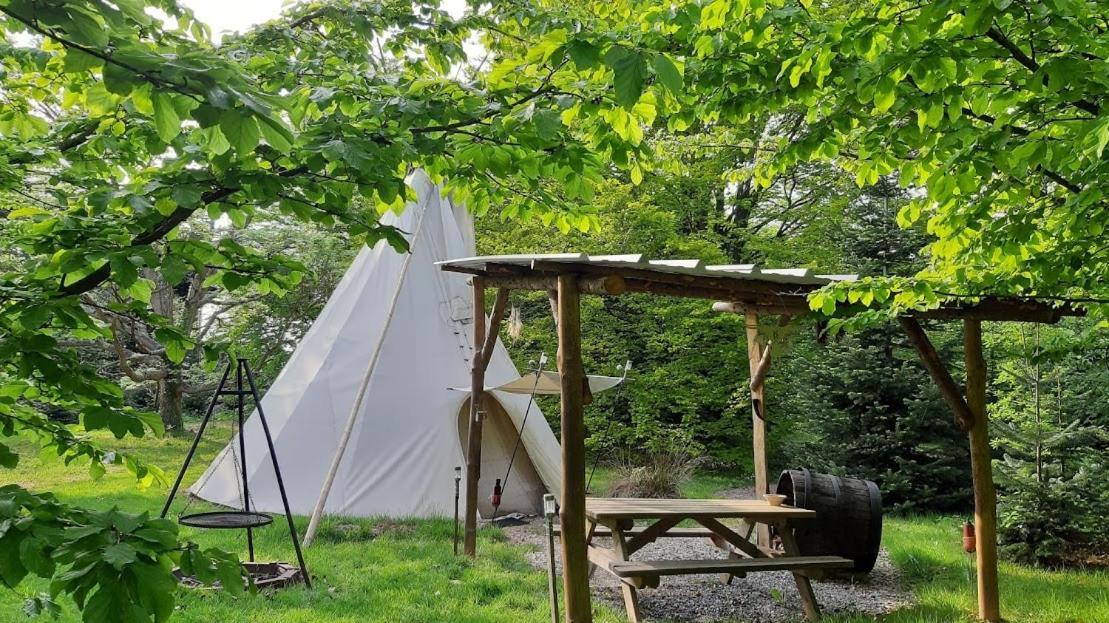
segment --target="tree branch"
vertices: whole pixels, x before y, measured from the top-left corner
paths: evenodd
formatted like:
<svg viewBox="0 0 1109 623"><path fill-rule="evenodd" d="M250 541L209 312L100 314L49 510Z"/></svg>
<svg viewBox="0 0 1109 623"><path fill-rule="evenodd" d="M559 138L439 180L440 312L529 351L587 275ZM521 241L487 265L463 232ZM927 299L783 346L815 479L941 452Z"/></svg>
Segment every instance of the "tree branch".
<svg viewBox="0 0 1109 623"><path fill-rule="evenodd" d="M1023 66L1033 72L1037 71L1042 67L1037 61L1029 56L995 26L991 26L985 35L1010 53L1011 57ZM1074 106L1095 116L1100 115L1100 106L1094 102L1084 99L1079 99L1071 102ZM1048 79L1046 74L1043 79L1046 85Z"/></svg>

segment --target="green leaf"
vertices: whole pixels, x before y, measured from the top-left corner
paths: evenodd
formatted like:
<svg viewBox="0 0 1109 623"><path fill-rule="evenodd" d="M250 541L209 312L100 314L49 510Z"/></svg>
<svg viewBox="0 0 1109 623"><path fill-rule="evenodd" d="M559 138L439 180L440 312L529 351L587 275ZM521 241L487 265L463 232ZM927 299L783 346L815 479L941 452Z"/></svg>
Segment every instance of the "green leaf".
<svg viewBox="0 0 1109 623"><path fill-rule="evenodd" d="M110 263L113 281L121 288L127 288L133 285L138 279L139 275L138 270L128 257L121 255L112 256Z"/></svg>
<svg viewBox="0 0 1109 623"><path fill-rule="evenodd" d="M600 58L600 52L597 46L590 42L578 39L570 41L567 46L567 50L577 69L582 70L589 69L597 66Z"/></svg>
<svg viewBox="0 0 1109 623"><path fill-rule="evenodd" d="M158 413L139 410L135 412L135 416L157 436L162 437L165 433L165 425Z"/></svg>
<svg viewBox="0 0 1109 623"><path fill-rule="evenodd" d="M168 143L179 135L181 128L181 121L173 104L173 96L159 91L152 98L156 131L159 137L163 142Z"/></svg>
<svg viewBox="0 0 1109 623"><path fill-rule="evenodd" d="M680 96L684 90L683 77L681 72L671 59L666 54L656 54L653 62L655 73L660 83L675 96Z"/></svg>
<svg viewBox="0 0 1109 623"><path fill-rule="evenodd" d="M48 578L54 575L55 564L46 550L46 543L38 538L24 538L20 545L20 559L24 566L30 571L43 578Z"/></svg>
<svg viewBox="0 0 1109 623"><path fill-rule="evenodd" d="M615 45L605 54L605 64L613 70L615 98L616 102L626 108L632 108L641 96L646 76L646 62L641 54L619 45Z"/></svg>
<svg viewBox="0 0 1109 623"><path fill-rule="evenodd" d="M19 455L13 452L9 447L4 444L0 444L0 467L9 468L15 468L19 461Z"/></svg>
<svg viewBox="0 0 1109 623"><path fill-rule="evenodd" d="M156 211L164 216L168 216L176 210L177 206L171 197L161 197L155 201L154 206Z"/></svg>
<svg viewBox="0 0 1109 623"><path fill-rule="evenodd" d="M22 531L13 529L6 532L0 539L0 578L6 586L13 588L19 584L27 574L28 570L21 561L20 550L21 543L25 536Z"/></svg>
<svg viewBox="0 0 1109 623"><path fill-rule="evenodd" d="M176 255L171 254L164 257L160 267L160 271L162 275L170 285L175 285L182 282L188 271L188 266L185 261Z"/></svg>
<svg viewBox="0 0 1109 623"><path fill-rule="evenodd" d="M106 623L124 620L123 613L119 611L119 605L115 596L116 590L116 585L112 583L97 583L97 590L87 600L82 611L82 622L87 623Z"/></svg>
<svg viewBox="0 0 1109 623"><path fill-rule="evenodd" d="M134 73L113 63L106 63L103 68L102 73L103 84L110 93L123 96L129 95L138 82Z"/></svg>
<svg viewBox="0 0 1109 623"><path fill-rule="evenodd" d="M107 546L103 549L102 556L103 560L112 565L116 570L121 570L126 566L136 561L137 557L137 551L133 546L127 543L118 543Z"/></svg>
<svg viewBox="0 0 1109 623"><path fill-rule="evenodd" d="M154 288L153 283L147 279L138 279L124 290L131 297L140 302L149 304Z"/></svg>
<svg viewBox="0 0 1109 623"><path fill-rule="evenodd" d="M74 73L86 71L100 66L104 61L94 56L72 48L68 48L65 53L63 70L68 73Z"/></svg>
<svg viewBox="0 0 1109 623"><path fill-rule="evenodd" d="M892 78L888 75L880 79L875 88L873 104L878 112L885 112L893 105L896 99L896 84Z"/></svg>
<svg viewBox="0 0 1109 623"><path fill-rule="evenodd" d="M276 121L267 117L259 117L258 124L262 136L270 146L283 153L289 153L292 147L294 138L291 132L283 125Z"/></svg>
<svg viewBox="0 0 1109 623"><path fill-rule="evenodd" d="M193 346L191 342L175 330L163 327L155 330L155 338L165 347L167 356L172 362L177 363L183 361L188 352Z"/></svg>
<svg viewBox="0 0 1109 623"><path fill-rule="evenodd" d="M132 570L138 592L139 601L144 608L153 614L155 623L161 623L169 619L173 611L176 582L172 575L164 568L154 564L139 563Z"/></svg>
<svg viewBox="0 0 1109 623"><path fill-rule="evenodd" d="M261 136L256 122L254 118L241 109L231 109L224 112L220 118L220 130L239 155L243 156L251 152L257 145Z"/></svg>

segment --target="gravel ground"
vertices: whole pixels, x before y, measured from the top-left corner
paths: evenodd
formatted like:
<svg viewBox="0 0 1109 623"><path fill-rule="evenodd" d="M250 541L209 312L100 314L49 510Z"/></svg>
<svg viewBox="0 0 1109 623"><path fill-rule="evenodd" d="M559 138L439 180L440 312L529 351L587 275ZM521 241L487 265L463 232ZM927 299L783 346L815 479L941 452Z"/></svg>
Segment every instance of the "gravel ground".
<svg viewBox="0 0 1109 623"><path fill-rule="evenodd" d="M739 621L749 623L778 623L802 619L803 611L792 576L786 572L751 573L725 586L717 575L671 576L663 577L658 589L639 590L641 612L647 621ZM883 614L910 604L912 599L886 552L882 550L874 570L860 579L812 582L818 601L824 613L850 612L871 615ZM672 538L658 540L632 555L632 559L724 558L723 552L704 539ZM537 549L529 554L529 561L538 568L546 569L547 558L544 522L538 518L528 524L504 529L507 536L513 542L535 545ZM593 598L605 601L622 611L623 605L618 581L606 572L598 571L591 578ZM737 489L721 493L722 497L748 497L752 490Z"/></svg>

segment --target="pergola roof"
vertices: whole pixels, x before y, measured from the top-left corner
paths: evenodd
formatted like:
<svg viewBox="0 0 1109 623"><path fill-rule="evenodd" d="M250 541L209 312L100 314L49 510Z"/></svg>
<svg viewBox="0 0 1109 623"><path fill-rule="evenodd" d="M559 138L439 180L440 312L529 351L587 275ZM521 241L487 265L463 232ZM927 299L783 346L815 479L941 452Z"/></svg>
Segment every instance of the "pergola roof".
<svg viewBox="0 0 1109 623"><path fill-rule="evenodd" d="M854 281L858 275L818 275L806 268L766 268L753 264L707 265L696 259L673 259L647 260L640 254L604 255L591 255L580 253L562 253L558 254L529 254L485 256L459 259L439 263L447 269L462 272L484 273L492 266L533 268L536 263L556 264L572 273L574 267L633 269L642 269L661 274L713 277L725 276L781 284L796 284L822 286L835 281Z"/></svg>
<svg viewBox="0 0 1109 623"><path fill-rule="evenodd" d="M857 280L857 275L816 274L805 268L767 268L752 264L708 265L697 259L646 260L639 254L611 255L590 255L578 253L479 256L438 262L444 270L481 276L488 286L524 290L555 290L558 274L574 274L582 277L581 291L591 294L617 294L627 291L719 301L715 308L721 311L737 311L748 310L766 314L803 315L810 313L807 297L812 292L830 283ZM1025 321L1051 323L1066 315L1080 315L1082 311L1026 298L1006 297L982 297L978 301L946 303L937 308L910 314L923 318Z"/></svg>

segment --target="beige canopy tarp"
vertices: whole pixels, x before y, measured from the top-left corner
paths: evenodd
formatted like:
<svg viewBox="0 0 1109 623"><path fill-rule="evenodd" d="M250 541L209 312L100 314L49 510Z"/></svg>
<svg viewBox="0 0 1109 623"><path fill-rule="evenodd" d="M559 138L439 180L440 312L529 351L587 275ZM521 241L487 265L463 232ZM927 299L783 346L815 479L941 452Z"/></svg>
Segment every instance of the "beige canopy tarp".
<svg viewBox="0 0 1109 623"><path fill-rule="evenodd" d="M516 379L497 386L485 387L486 392L494 391L514 394L557 395L561 393L560 385L561 381L558 373L553 371L542 371L537 381L535 373L526 374ZM625 377L587 375L590 391L594 394L611 389L622 383ZM470 387L453 387L452 390L470 392Z"/></svg>

